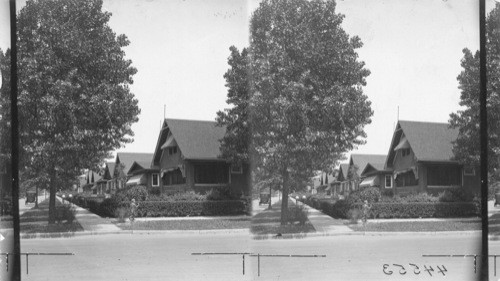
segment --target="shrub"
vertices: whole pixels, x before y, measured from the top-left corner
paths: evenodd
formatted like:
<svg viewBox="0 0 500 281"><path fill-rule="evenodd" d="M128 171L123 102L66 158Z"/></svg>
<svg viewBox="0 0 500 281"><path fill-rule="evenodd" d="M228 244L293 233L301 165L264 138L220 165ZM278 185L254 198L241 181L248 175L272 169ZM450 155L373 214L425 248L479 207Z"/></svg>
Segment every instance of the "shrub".
<svg viewBox="0 0 500 281"><path fill-rule="evenodd" d="M377 187L371 187L361 190L357 190L352 192L347 196L346 201L351 204L359 203L363 203L365 200L371 203L372 202L378 202L381 198L381 193L379 188Z"/></svg>
<svg viewBox="0 0 500 281"><path fill-rule="evenodd" d="M145 201L148 199L148 195L149 195L146 187L142 185L136 185L125 189L119 190L115 196L122 198L123 195L126 199L120 201L131 201L131 199L134 199L138 201Z"/></svg>
<svg viewBox="0 0 500 281"><path fill-rule="evenodd" d="M169 201L175 201L173 202L180 201L202 201L206 199L207 197L206 195L202 195L193 191L189 191L187 192L178 193L168 196L166 196L168 202Z"/></svg>
<svg viewBox="0 0 500 281"><path fill-rule="evenodd" d="M479 215L477 208L472 202L455 202L451 203L435 202L431 202L397 203L387 203L378 203L372 204L371 213L371 217L388 218L429 218L436 217L440 218L455 217L460 217L475 216Z"/></svg>
<svg viewBox="0 0 500 281"><path fill-rule="evenodd" d="M238 199L230 192L229 188L214 188L207 192L206 197L207 200L217 201L222 200L227 200Z"/></svg>
<svg viewBox="0 0 500 281"><path fill-rule="evenodd" d="M358 209L350 209L347 214L348 220L349 218L349 223L353 224L357 224L359 219L361 218L362 212Z"/></svg>
<svg viewBox="0 0 500 281"><path fill-rule="evenodd" d="M72 224L75 218L76 211L74 207L73 207L69 204L64 204L56 207L56 212L55 216L56 220L59 223L63 223L61 222L65 221L70 224Z"/></svg>
<svg viewBox="0 0 500 281"><path fill-rule="evenodd" d="M149 195L159 196L161 193L161 188L158 186L154 187L152 187L149 192Z"/></svg>
<svg viewBox="0 0 500 281"><path fill-rule="evenodd" d="M410 203L415 202L436 202L438 201L438 197L432 195L425 192L421 192L423 193L413 193L405 196L401 198L402 201Z"/></svg>
<svg viewBox="0 0 500 281"><path fill-rule="evenodd" d="M381 192L381 196L384 197L393 197L394 195L393 190L391 189L383 189Z"/></svg>
<svg viewBox="0 0 500 281"><path fill-rule="evenodd" d="M238 215L245 214L247 208L244 200L232 200L230 201L179 201L175 202L157 201L145 201L140 204L137 211L137 217L165 217L188 216L209 216L232 215Z"/></svg>
<svg viewBox="0 0 500 281"><path fill-rule="evenodd" d="M299 225L304 225L307 221L308 217L308 213L307 209L305 209L303 205L297 205L294 207L292 207L288 209L288 221L292 223L296 222L297 220L299 223Z"/></svg>
<svg viewBox="0 0 500 281"><path fill-rule="evenodd" d="M472 195L467 193L463 188L458 188L456 189L452 189L446 190L443 192L439 193L439 201L442 202L471 202L473 198L473 196Z"/></svg>
<svg viewBox="0 0 500 281"><path fill-rule="evenodd" d="M115 217L119 220L117 221L122 223L125 222L126 218L130 215L130 209L125 207L118 207L115 211Z"/></svg>

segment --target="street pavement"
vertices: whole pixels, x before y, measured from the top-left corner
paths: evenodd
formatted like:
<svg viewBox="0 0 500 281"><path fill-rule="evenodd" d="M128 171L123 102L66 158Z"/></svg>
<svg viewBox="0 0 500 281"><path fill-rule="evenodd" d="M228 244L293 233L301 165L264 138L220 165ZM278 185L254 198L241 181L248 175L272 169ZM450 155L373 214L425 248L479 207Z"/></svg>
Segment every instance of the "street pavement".
<svg viewBox="0 0 500 281"><path fill-rule="evenodd" d="M77 219L84 228L84 234L104 234L108 235L81 235L68 238L56 238L46 239L38 237L21 240L21 253L71 253L71 256L30 256L28 268L24 255L21 260L22 280L301 280L430 280L437 278L452 280L476 280L480 272L474 273L474 257L423 257L423 255L480 255L480 232L473 232L468 235L453 233L426 235L419 233L407 233L403 235L380 234L374 235L353 235L351 230L339 230L338 225L330 228L330 223L321 212L309 208L310 219L320 235L310 236L303 239L273 239L253 240L246 232L161 232L156 235L150 235L146 232L131 233L107 228L115 225L109 220L101 218L79 207L75 207L77 211ZM490 241L490 255L500 254L500 241ZM493 259L490 259L490 280L500 280L500 273L495 275ZM5 276L5 259L0 256L0 277ZM9 236L1 242L2 246L8 245L13 238ZM237 253L260 253L260 261L257 256L243 255ZM268 208L261 205L259 211ZM204 253L204 255L191 255L194 253ZM480 268L479 258L476 269ZM424 270L431 267L434 271Z"/></svg>
<svg viewBox="0 0 500 281"><path fill-rule="evenodd" d="M246 235L184 235L112 235L82 236L70 238L40 239L22 240L22 252L72 253L72 256L29 256L29 273L26 275L26 260L22 259L22 280L225 280L432 280L436 279L451 280L478 280L479 272L474 273L474 257L429 257L424 255L480 255L480 235L462 236L423 236L416 234L409 236L330 236L312 237L305 239L284 239L252 240ZM493 245L493 251L500 252L500 243ZM490 280L498 279L491 267ZM260 254L260 258L246 254L244 259L242 253ZM479 259L475 269L479 270L480 264ZM205 255L192 255L197 253ZM0 270L5 270L1 265Z"/></svg>

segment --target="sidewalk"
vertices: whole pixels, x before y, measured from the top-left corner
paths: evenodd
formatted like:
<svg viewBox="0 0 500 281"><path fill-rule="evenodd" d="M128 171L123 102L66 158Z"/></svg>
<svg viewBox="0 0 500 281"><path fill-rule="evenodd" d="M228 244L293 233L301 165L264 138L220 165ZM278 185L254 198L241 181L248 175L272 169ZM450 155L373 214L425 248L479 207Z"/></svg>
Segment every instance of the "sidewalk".
<svg viewBox="0 0 500 281"><path fill-rule="evenodd" d="M43 233L29 234L22 236L25 238L40 238L63 237L109 234L157 234L182 235L210 234L214 235L219 234L247 234L249 229L220 229L198 230L123 230L113 222L117 219L111 218L103 218L85 209L67 201L64 201L64 204L70 204L75 210L75 219L82 227L84 231L74 232L70 234L66 233ZM163 217L161 218L136 218L137 221L175 220L192 220L219 219L223 217L180 217L170 218ZM237 219L248 218L244 216L233 216L228 219ZM57 197L56 198L59 202L63 202L61 198Z"/></svg>
<svg viewBox="0 0 500 281"><path fill-rule="evenodd" d="M321 235L331 235L350 234L355 232L347 226L343 224L342 220L335 219L323 213L322 212L311 207L306 204L298 202L298 204L303 206L308 212L308 218L311 223L316 230L317 233Z"/></svg>
<svg viewBox="0 0 500 281"><path fill-rule="evenodd" d="M106 219L99 216L91 212L72 203L65 201L65 204L71 204L75 209L76 213L75 218L84 230L84 234L98 234L115 233L119 233L123 231L117 226L111 222L111 219ZM61 202L62 202L61 198L57 197L55 198Z"/></svg>
<svg viewBox="0 0 500 281"><path fill-rule="evenodd" d="M395 231L385 232L373 231L375 232L356 231L345 225L343 220L333 218L305 204L298 202L299 205L303 205L308 212L308 219L317 232L287 234L283 234L280 238L298 238L311 237L326 236L349 235L368 235L372 236L403 235L479 235L482 231L449 231L421 232ZM397 221L401 222L433 221L440 221L443 219L436 219L430 218L428 219L387 219L369 220L369 222L373 223ZM254 235L254 239L267 239L276 238L276 235ZM444 220L469 221L479 221L481 218L468 218L464 219L446 219ZM493 212L494 213L500 214L500 208L496 208ZM297 204L295 200L292 200L293 204Z"/></svg>

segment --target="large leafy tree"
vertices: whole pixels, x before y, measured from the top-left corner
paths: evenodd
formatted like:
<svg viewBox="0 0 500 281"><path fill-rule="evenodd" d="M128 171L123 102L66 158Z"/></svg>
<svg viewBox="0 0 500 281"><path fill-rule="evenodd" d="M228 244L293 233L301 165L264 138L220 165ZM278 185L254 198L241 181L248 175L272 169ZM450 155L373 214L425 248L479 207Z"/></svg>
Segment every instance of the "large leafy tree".
<svg viewBox="0 0 500 281"><path fill-rule="evenodd" d="M479 50L473 54L467 47L463 51L464 55L461 61L462 71L457 78L461 92L461 96L460 105L464 108L454 113L450 114L450 123L451 127L459 129L459 134L453 149L456 158L463 163L473 165L479 165L480 157L479 130L479 102L480 88L479 79L480 75L479 70ZM500 3L496 3L495 7L489 14L486 20L486 46L487 58L486 62L487 80L487 105L488 131L488 167L489 177L493 180L500 180L500 171L499 167L500 161Z"/></svg>
<svg viewBox="0 0 500 281"><path fill-rule="evenodd" d="M271 171L280 177L284 199L281 208L281 224L287 224L288 196L292 182L300 182L300 178L311 177L315 171L333 165L342 154L360 144L364 143L364 126L371 122L372 111L367 97L362 90L369 72L359 60L355 50L363 45L358 37L350 37L341 27L343 16L335 12L335 1L311 0L264 0L252 15L250 31L250 61L251 79L250 116L252 127L252 150L261 169Z"/></svg>
<svg viewBox="0 0 500 281"><path fill-rule="evenodd" d="M131 125L138 120L139 109L138 103L128 86L133 83L132 77L137 71L125 57L123 49L129 42L125 35L116 35L108 24L111 14L102 10L102 0L29 0L18 16L18 36L19 122L22 171L25 180L39 179L50 187L49 215L49 223L55 222L55 192L64 184L68 184L85 168L95 168L108 156L111 151L132 140ZM8 88L2 90L2 118L7 108Z"/></svg>
<svg viewBox="0 0 500 281"><path fill-rule="evenodd" d="M249 55L247 49L242 49L241 54L235 46L230 47L231 54L228 61L230 68L225 74L226 86L228 88L227 103L234 107L217 112L217 116L216 120L218 125L222 126L226 126L226 133L224 137L221 141L222 156L236 162L247 161L251 160L249 150L251 138L251 131L248 111L250 99Z"/></svg>

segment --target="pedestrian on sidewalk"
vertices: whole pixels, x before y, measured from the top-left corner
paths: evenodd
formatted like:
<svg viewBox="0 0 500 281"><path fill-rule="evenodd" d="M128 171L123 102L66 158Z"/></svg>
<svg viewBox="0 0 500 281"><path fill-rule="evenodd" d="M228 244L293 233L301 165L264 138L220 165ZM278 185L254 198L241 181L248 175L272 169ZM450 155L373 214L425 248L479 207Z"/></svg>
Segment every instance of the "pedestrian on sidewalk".
<svg viewBox="0 0 500 281"><path fill-rule="evenodd" d="M135 199L132 199L130 205L130 220L132 223L135 219L136 212L139 205L137 203L136 205Z"/></svg>

